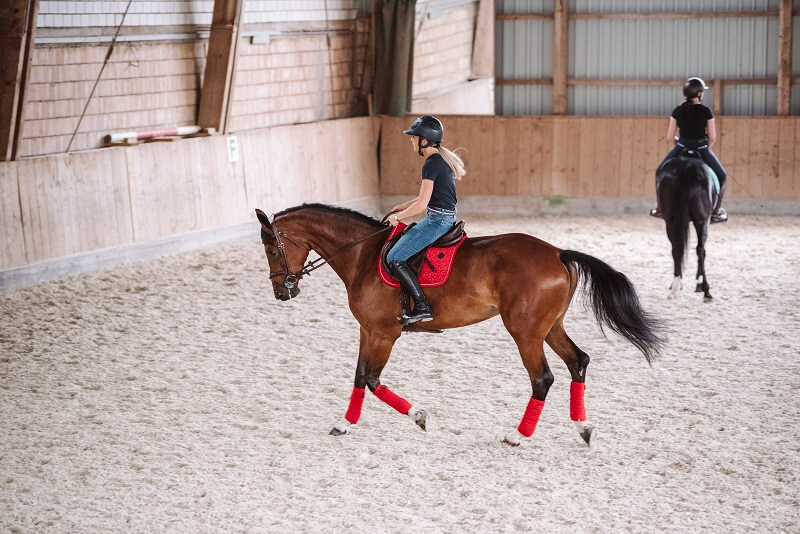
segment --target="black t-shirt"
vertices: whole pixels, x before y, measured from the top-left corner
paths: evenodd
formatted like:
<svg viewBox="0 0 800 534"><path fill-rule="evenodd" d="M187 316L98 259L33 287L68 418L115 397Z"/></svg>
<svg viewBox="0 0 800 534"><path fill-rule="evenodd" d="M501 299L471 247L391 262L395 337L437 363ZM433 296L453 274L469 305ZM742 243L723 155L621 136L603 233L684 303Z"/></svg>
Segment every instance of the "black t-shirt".
<svg viewBox="0 0 800 534"><path fill-rule="evenodd" d="M455 210L457 199L455 189L455 184L453 171L439 153L430 155L426 160L422 169L422 179L432 180L434 182L431 197L427 207L451 210Z"/></svg>
<svg viewBox="0 0 800 534"><path fill-rule="evenodd" d="M681 137L692 139L701 139L707 137L706 130L706 125L709 120L713 119L713 114L710 108L699 103L688 106L680 105L675 108L671 115L677 122Z"/></svg>

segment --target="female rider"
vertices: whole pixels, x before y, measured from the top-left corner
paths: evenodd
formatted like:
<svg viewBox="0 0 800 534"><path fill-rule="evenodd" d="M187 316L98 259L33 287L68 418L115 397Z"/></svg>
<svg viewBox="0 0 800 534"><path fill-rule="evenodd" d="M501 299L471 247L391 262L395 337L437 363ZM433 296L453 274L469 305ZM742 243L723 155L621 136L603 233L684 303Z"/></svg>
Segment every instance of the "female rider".
<svg viewBox="0 0 800 534"><path fill-rule="evenodd" d="M667 135L667 141L675 145L656 170L656 191L658 187L658 177L661 170L667 161L679 155L685 148L694 149L699 153L703 160L715 173L719 179L720 189L716 205L713 210L711 217L711 223L726 222L727 214L721 206L724 195L727 175L720 162L710 148L716 140L716 130L714 117L711 109L702 104L703 92L709 88L701 78L691 77L686 80L683 87L685 101L676 107L673 111L670 118ZM662 216L659 204L649 213L656 218ZM680 136L675 143L676 130L680 131Z"/></svg>
<svg viewBox="0 0 800 534"><path fill-rule="evenodd" d="M463 161L453 152L441 146L443 135L443 125L437 118L430 116L421 116L414 121L409 129L402 132L410 136L412 147L419 155L426 158L422 168L420 192L416 198L394 207L389 218L389 223L394 227L402 220L427 210L426 217L407 231L392 248L387 255L387 262L401 285L414 299L415 305L412 311L401 316L401 322L408 323L433 320L433 312L419 284L417 277L406 263L409 258L435 241L449 230L456 221L456 198L455 180L460 180L465 173Z"/></svg>

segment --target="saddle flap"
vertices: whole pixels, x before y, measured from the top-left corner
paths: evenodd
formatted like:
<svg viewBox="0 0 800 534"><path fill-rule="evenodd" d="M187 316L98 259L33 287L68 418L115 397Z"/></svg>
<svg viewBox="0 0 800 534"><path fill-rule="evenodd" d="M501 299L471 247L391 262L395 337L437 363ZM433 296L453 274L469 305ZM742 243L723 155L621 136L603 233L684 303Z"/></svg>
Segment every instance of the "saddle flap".
<svg viewBox="0 0 800 534"><path fill-rule="evenodd" d="M456 252L460 245L466 237L465 224L463 220L454 224L451 229L429 246L409 258L407 264L418 277L422 286L427 287L442 285L447 279ZM381 250L379 261L379 274L384 283L393 287L399 287L399 283L393 278L392 272L386 261L386 257L389 251L406 231L416 223L407 226L400 222L391 232Z"/></svg>

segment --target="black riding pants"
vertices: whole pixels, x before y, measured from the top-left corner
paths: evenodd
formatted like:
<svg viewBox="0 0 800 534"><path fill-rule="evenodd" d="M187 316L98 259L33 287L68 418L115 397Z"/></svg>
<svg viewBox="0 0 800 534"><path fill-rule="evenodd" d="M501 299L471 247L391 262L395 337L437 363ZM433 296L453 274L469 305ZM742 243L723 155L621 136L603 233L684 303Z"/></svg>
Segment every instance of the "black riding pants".
<svg viewBox="0 0 800 534"><path fill-rule="evenodd" d="M727 175L719 160L709 147L707 139L698 139L680 138L676 143L674 147L659 165L656 171L656 180L666 162L680 155L683 150L688 149L696 150L700 155L703 161L714 171L718 178L721 189L726 181Z"/></svg>

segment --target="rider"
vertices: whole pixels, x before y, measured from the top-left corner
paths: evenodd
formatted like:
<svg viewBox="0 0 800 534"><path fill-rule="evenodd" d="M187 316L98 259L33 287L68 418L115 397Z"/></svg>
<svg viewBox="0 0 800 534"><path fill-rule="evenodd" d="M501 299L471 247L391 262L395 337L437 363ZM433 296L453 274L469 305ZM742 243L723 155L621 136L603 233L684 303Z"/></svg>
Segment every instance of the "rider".
<svg viewBox="0 0 800 534"><path fill-rule="evenodd" d="M718 159L710 148L716 140L716 132L715 121L711 109L702 104L703 92L709 89L701 78L691 77L684 82L683 89L685 100L673 110L670 117L667 135L667 140L675 145L658 167L656 171L656 192L658 188L658 176L666 162L681 154L683 150L690 149L696 150L703 160L715 173L719 179L720 189L716 205L711 216L711 223L725 222L728 218L726 212L721 206L725 190L727 174ZM649 214L655 217L662 217L661 209L657 198L657 205ZM675 141L676 128L680 133L680 137Z"/></svg>
<svg viewBox="0 0 800 534"><path fill-rule="evenodd" d="M456 219L456 198L455 179L460 180L465 173L463 161L453 152L441 146L443 135L443 124L434 116L421 116L415 120L405 134L409 135L414 151L426 158L422 168L420 192L416 198L392 208L389 223L394 227L402 220L427 210L426 217L406 232L387 254L387 262L403 288L413 297L415 304L413 311L400 317L403 322L429 321L433 319L433 312L419 284L417 277L406 262L412 256L428 246L451 229Z"/></svg>

